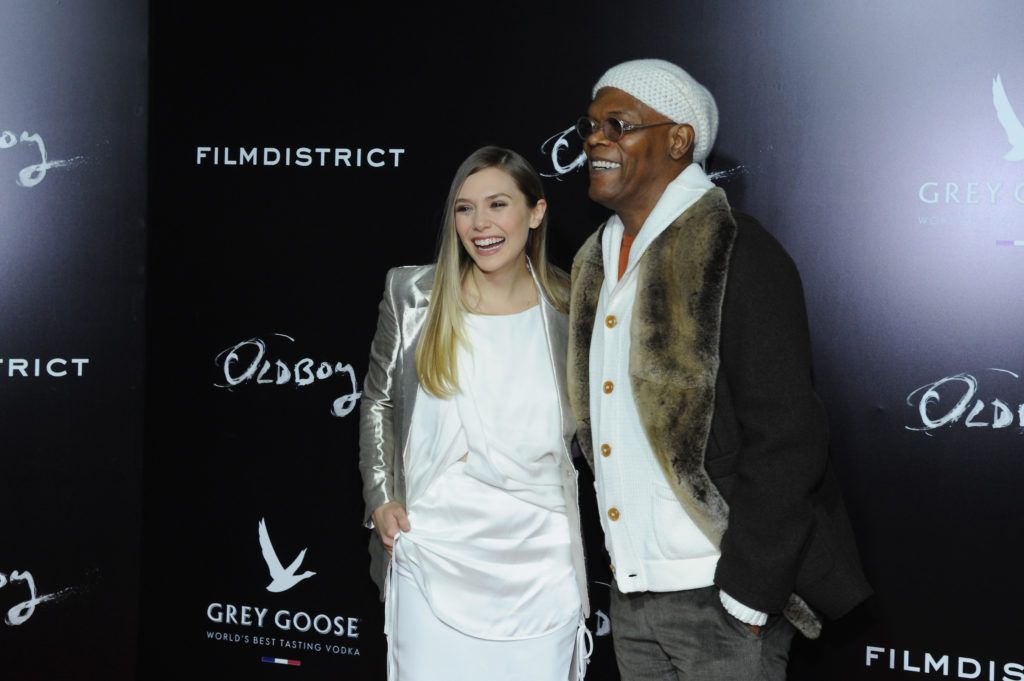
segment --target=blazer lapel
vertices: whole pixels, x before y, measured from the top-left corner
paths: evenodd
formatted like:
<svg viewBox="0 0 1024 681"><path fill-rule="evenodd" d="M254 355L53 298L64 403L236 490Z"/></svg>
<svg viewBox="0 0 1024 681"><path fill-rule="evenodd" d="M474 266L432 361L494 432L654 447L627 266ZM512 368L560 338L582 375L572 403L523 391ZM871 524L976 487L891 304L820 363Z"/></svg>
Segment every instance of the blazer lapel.
<svg viewBox="0 0 1024 681"><path fill-rule="evenodd" d="M426 319L434 274L432 266L428 272L414 281L409 291L403 292L408 298L403 308L401 321L402 355L400 362L401 373L400 384L401 401L395 405L397 421L402 426L401 439L403 446L403 459L405 446L408 441L409 430L419 384L415 364L416 348Z"/></svg>

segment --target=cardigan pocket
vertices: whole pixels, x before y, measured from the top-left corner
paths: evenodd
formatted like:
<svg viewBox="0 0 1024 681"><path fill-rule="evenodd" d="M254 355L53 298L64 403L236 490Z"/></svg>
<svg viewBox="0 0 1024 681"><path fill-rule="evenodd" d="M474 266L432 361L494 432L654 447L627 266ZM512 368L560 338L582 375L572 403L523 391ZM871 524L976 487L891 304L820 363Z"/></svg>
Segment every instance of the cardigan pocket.
<svg viewBox="0 0 1024 681"><path fill-rule="evenodd" d="M686 514L678 498L672 488L655 483L651 497L652 529L654 536L654 545L649 550L656 554L654 558L664 560L675 560L704 557L712 554L717 550Z"/></svg>

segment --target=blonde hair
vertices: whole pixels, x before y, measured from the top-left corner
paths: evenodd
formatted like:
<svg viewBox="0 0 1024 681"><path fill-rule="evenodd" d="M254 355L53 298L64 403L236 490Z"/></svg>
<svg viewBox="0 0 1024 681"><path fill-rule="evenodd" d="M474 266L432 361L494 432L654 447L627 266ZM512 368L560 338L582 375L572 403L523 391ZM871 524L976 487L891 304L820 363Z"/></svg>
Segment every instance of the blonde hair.
<svg viewBox="0 0 1024 681"><path fill-rule="evenodd" d="M458 374L457 355L459 344L465 343L464 316L468 310L462 297L462 281L474 263L455 232L454 205L462 186L469 176L486 168L498 168L509 174L526 198L527 204L531 209L544 197L543 186L538 174L525 158L513 151L495 146L486 146L472 153L459 167L451 184L440 229L438 253L426 322L416 349L415 361L418 378L425 390L439 397L449 397L458 391ZM539 226L529 231L525 250L543 294L562 313L568 313L569 282L566 274L548 263L546 251L547 212Z"/></svg>

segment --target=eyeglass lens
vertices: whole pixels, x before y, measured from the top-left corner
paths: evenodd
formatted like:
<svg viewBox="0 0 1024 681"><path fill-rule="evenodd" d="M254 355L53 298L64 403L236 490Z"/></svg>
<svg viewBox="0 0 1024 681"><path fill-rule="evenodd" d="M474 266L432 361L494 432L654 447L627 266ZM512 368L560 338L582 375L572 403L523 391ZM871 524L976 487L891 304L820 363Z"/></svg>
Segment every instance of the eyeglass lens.
<svg viewBox="0 0 1024 681"><path fill-rule="evenodd" d="M618 140L622 136L623 132L622 122L613 118L608 118L599 123L599 122L589 117L581 117L577 123L576 130L580 137L585 140L600 127L604 135L608 140L613 142Z"/></svg>

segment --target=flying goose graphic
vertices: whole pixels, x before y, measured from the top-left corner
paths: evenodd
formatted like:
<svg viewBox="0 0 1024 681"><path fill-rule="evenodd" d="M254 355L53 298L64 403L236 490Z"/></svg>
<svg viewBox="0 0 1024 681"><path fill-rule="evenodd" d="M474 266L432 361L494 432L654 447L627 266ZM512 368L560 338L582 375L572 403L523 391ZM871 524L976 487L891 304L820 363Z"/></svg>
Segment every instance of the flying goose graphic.
<svg viewBox="0 0 1024 681"><path fill-rule="evenodd" d="M264 518L259 521L259 540L263 556L273 581L265 588L271 592L282 592L289 589L299 582L316 574L312 571L307 571L299 575L295 574L302 562L306 552L305 548L301 550L296 558L287 568L283 567L277 556L270 539Z"/></svg>
<svg viewBox="0 0 1024 681"><path fill-rule="evenodd" d="M997 74L993 82L993 101L997 114L998 120L1006 132L1012 148L1005 154L1004 159L1008 161L1019 161L1024 160L1024 127L1014 111L1001 82L1001 75Z"/></svg>

